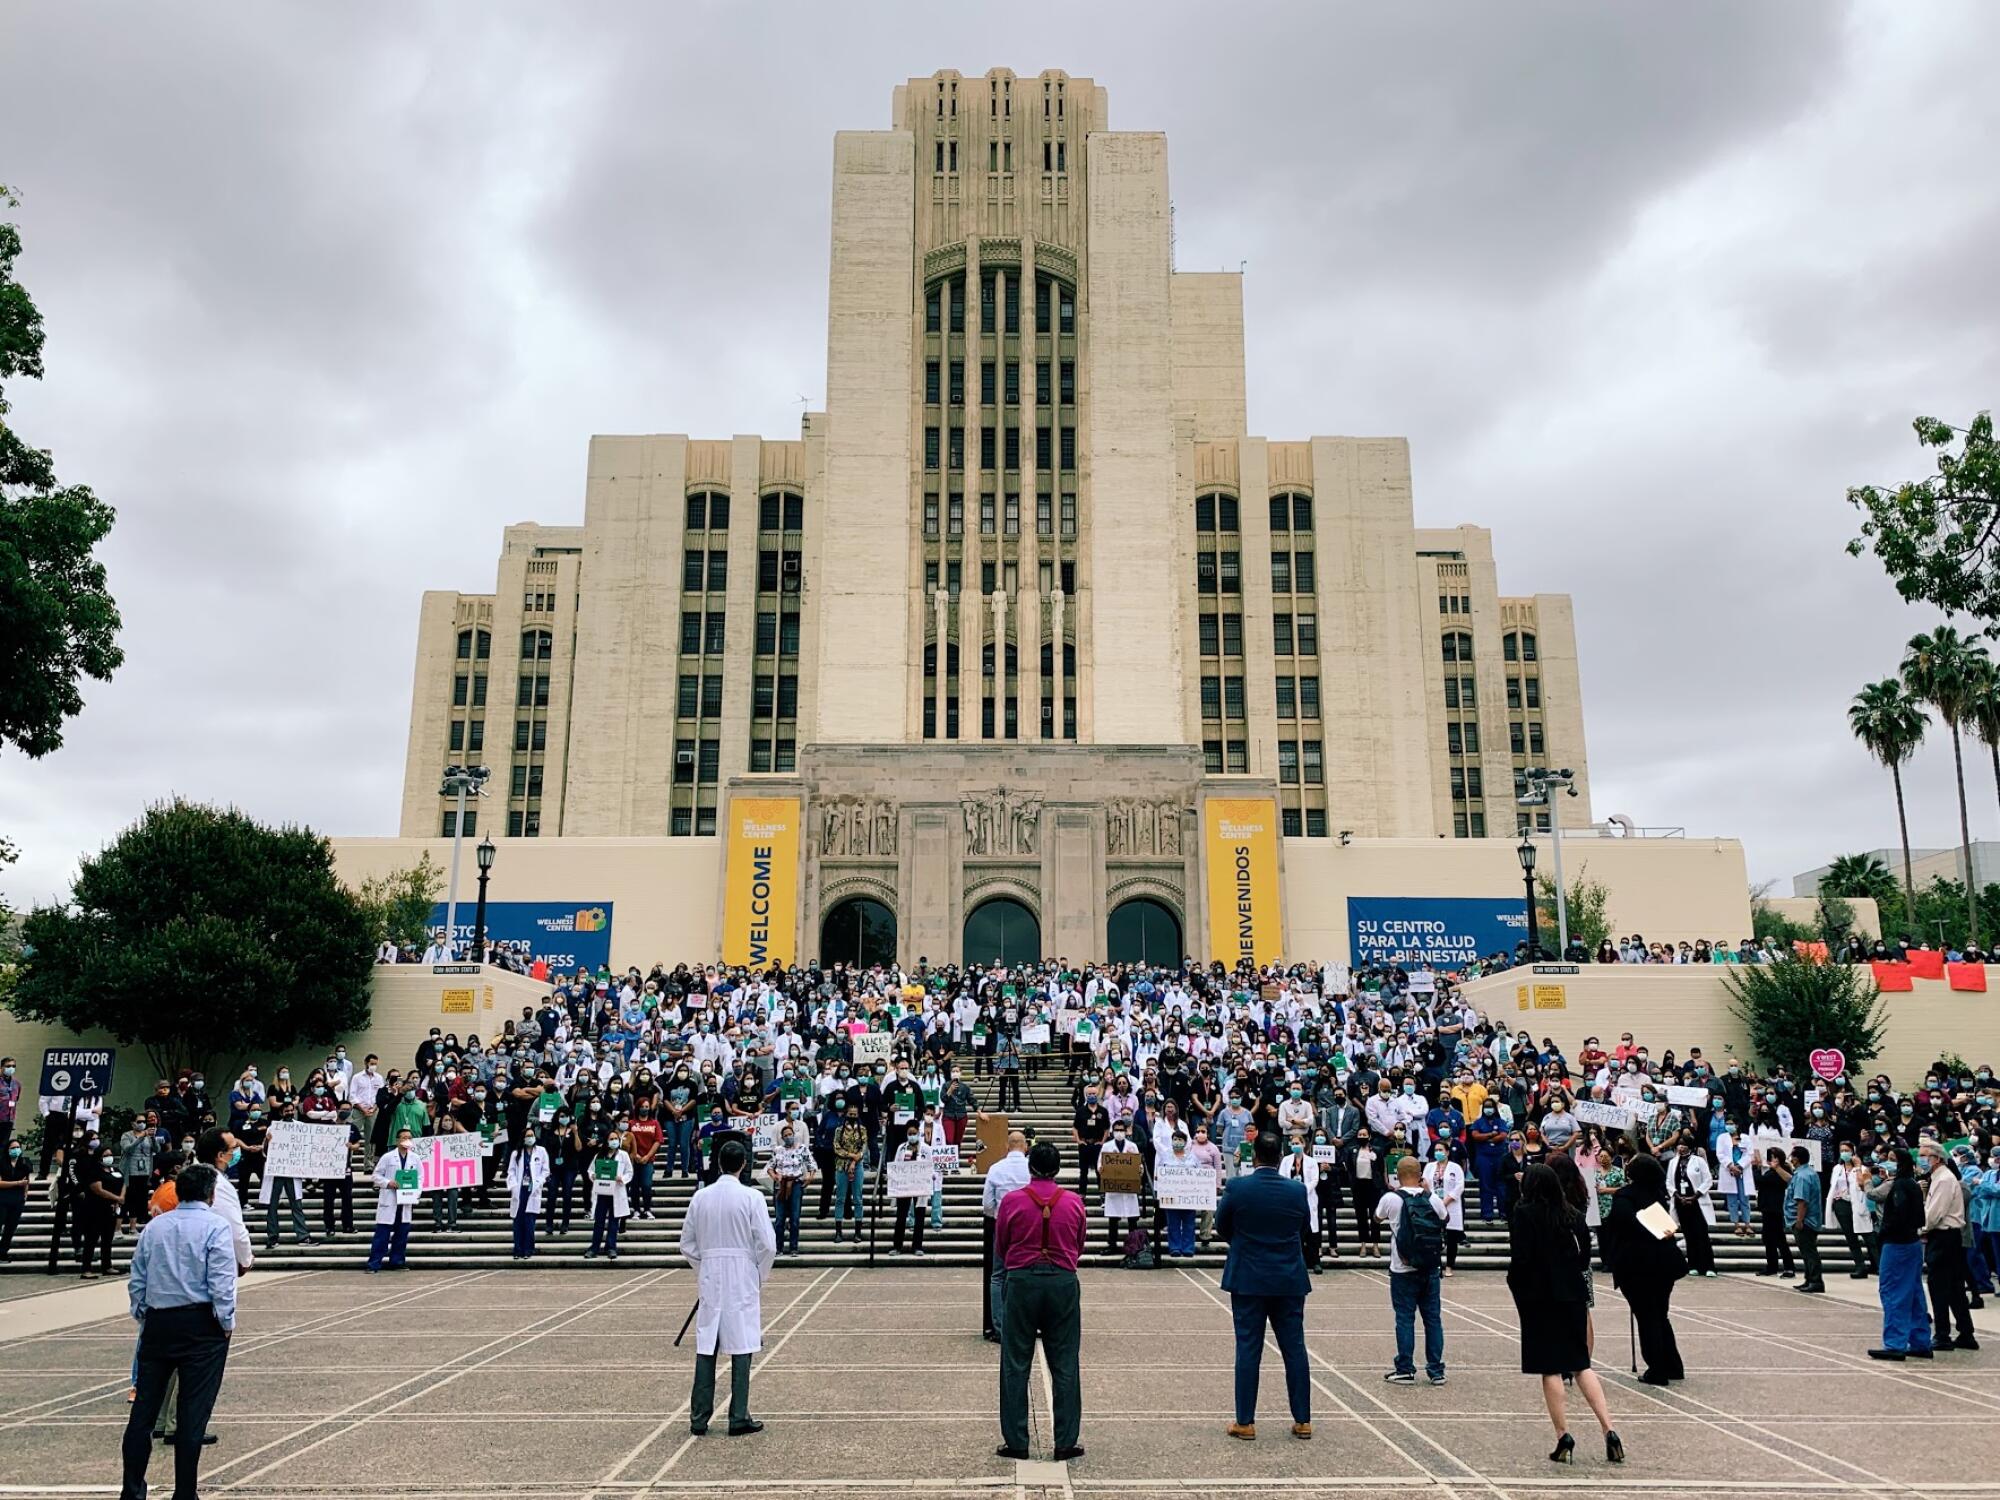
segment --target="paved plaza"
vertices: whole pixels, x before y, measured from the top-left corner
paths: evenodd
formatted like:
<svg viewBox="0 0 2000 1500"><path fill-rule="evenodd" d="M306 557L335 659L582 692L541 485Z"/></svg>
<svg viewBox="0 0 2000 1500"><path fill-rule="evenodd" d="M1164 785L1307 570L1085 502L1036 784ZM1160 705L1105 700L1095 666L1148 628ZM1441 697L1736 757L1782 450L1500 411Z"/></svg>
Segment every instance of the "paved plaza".
<svg viewBox="0 0 2000 1500"><path fill-rule="evenodd" d="M1307 1307L1315 1380L1313 1441L1290 1439L1276 1354L1268 1355L1256 1443L1230 1441L1231 1339L1227 1299L1208 1272L1085 1273L1084 1459L1067 1466L995 1458L996 1351L979 1340L976 1273L912 1268L779 1270L766 1288L767 1342L753 1381L753 1406L768 1430L750 1439L688 1436L685 1413L693 1344L671 1347L695 1290L690 1271L299 1273L249 1285L203 1477L205 1493L369 1499L418 1493L610 1500L645 1495L1004 1495L1026 1498L1253 1493L1301 1497L1418 1494L1521 1500L1595 1489L1626 1495L1724 1494L1734 1497L1860 1494L2000 1496L2000 1351L1950 1355L1933 1365L1875 1366L1862 1355L1880 1326L1871 1306L1741 1278L1683 1284L1676 1318L1691 1378L1668 1393L1632 1381L1622 1302L1599 1308L1612 1405L1632 1461L1610 1469L1579 1403L1577 1467L1552 1467L1536 1382L1517 1373L1514 1315L1500 1276L1469 1273L1446 1283L1449 1381L1443 1388L1385 1386L1392 1345L1384 1273L1350 1268L1321 1278ZM132 1325L103 1313L124 1290L110 1285L13 1300L0 1314L0 1496L100 1494L115 1490ZM1037 1368L1034 1449L1049 1452L1048 1386ZM165 1494L172 1464L162 1452L151 1477Z"/></svg>

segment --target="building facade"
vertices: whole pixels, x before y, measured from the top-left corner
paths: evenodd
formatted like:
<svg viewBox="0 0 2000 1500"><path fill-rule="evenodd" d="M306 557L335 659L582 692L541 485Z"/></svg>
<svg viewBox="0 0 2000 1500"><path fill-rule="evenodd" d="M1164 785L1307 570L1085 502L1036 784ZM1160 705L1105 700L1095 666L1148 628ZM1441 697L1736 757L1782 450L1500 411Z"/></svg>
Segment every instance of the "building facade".
<svg viewBox="0 0 2000 1500"><path fill-rule="evenodd" d="M1534 812L1514 806L1516 776L1532 764L1570 767L1582 794L1555 809L1567 827L1591 822L1574 625L1566 596L1502 596L1487 531L1415 527L1407 443L1397 438L1264 439L1248 433L1240 277L1173 270L1164 137L1110 129L1105 89L1057 71L1026 78L1001 69L974 78L947 71L897 87L889 130L839 133L835 142L826 402L794 439L601 436L591 441L581 527L509 527L492 595L426 594L422 608L401 824L410 839L455 831L439 777L448 764L487 764L494 777L475 832L516 838L718 836L733 796L802 798L799 949L808 955L844 899L892 921L904 956L951 954L989 887L1037 920L1036 945L1079 957L1101 943L1124 892L1195 932L1204 920L1200 809L1212 798L1267 800L1278 839L1514 837ZM1004 793L1008 840L980 848L979 806ZM869 806L860 853L847 823L826 813Z"/></svg>

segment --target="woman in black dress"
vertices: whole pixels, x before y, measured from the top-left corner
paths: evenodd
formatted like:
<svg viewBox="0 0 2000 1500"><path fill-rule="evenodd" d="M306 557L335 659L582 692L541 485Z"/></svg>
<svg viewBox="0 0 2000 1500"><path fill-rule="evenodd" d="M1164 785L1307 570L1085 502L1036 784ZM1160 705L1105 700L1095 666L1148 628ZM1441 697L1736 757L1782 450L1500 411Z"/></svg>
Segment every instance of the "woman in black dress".
<svg viewBox="0 0 2000 1500"><path fill-rule="evenodd" d="M1643 1154L1633 1156L1627 1167L1628 1179L1604 1213L1601 1234L1605 1258L1616 1285L1631 1307L1646 1368L1639 1378L1645 1383L1662 1386L1686 1376L1670 1319L1670 1300L1675 1282L1687 1275L1687 1263L1672 1235L1661 1239L1637 1219L1640 1212L1653 1204L1666 1209L1667 1198L1665 1170L1656 1158Z"/></svg>
<svg viewBox="0 0 2000 1500"><path fill-rule="evenodd" d="M1590 1254L1588 1233L1581 1215L1566 1199L1555 1170L1537 1162L1523 1172L1521 1195L1509 1217L1510 1261L1507 1280L1521 1323L1521 1371L1540 1376L1545 1403L1559 1437L1551 1461L1573 1463L1574 1439L1567 1430L1564 1381L1572 1377L1603 1431L1608 1462L1623 1463L1625 1454L1621 1439L1613 1428L1600 1381L1589 1363L1587 1276Z"/></svg>

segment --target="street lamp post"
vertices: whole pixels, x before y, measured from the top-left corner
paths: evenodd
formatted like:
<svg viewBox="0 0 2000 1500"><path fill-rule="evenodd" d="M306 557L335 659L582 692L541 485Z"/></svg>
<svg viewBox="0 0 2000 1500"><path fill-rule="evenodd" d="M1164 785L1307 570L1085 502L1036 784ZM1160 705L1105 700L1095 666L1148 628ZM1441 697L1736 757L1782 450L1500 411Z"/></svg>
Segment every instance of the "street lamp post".
<svg viewBox="0 0 2000 1500"><path fill-rule="evenodd" d="M446 769L441 788L441 795L456 797L456 814L453 827L453 840L448 887L445 944L447 951L456 957L457 952L455 932L456 898L462 841L465 830L468 796L482 796L489 772L487 767L450 765Z"/></svg>
<svg viewBox="0 0 2000 1500"><path fill-rule="evenodd" d="M1528 956L1531 962L1540 957L1537 906L1534 885L1534 872L1537 852L1531 839L1524 833L1521 844L1517 848L1517 855L1523 871L1526 903Z"/></svg>
<svg viewBox="0 0 2000 1500"><path fill-rule="evenodd" d="M1527 769L1522 775L1528 789L1527 794L1517 799L1518 805L1524 807L1544 807L1549 808L1553 871L1558 922L1558 960L1567 956L1567 906L1562 865L1560 819L1555 807L1554 796L1559 789L1577 797L1573 772L1567 768L1556 770L1540 767Z"/></svg>
<svg viewBox="0 0 2000 1500"><path fill-rule="evenodd" d="M484 837L474 851L478 873L478 890L472 949L472 962L484 962L483 956L487 902L487 886L496 853L496 847L489 835Z"/></svg>

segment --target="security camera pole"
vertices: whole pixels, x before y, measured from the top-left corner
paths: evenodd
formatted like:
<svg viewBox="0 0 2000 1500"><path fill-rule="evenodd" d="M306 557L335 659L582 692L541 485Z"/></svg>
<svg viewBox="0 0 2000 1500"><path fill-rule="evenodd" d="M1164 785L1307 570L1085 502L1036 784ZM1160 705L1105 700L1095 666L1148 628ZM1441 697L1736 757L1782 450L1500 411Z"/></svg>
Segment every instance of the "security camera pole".
<svg viewBox="0 0 2000 1500"><path fill-rule="evenodd" d="M1563 958L1567 952L1567 924L1566 893L1562 865L1560 823L1553 800L1556 791L1561 788L1573 797L1578 795L1571 769L1529 768L1523 774L1528 793L1516 800L1521 807L1545 807L1550 809L1550 830L1558 928L1557 959Z"/></svg>
<svg viewBox="0 0 2000 1500"><path fill-rule="evenodd" d="M440 795L456 795L456 813L448 889L445 945L455 958L457 954L455 931L456 895L462 842L465 830L467 795L483 795L485 783L490 773L487 767L450 765L446 768Z"/></svg>

